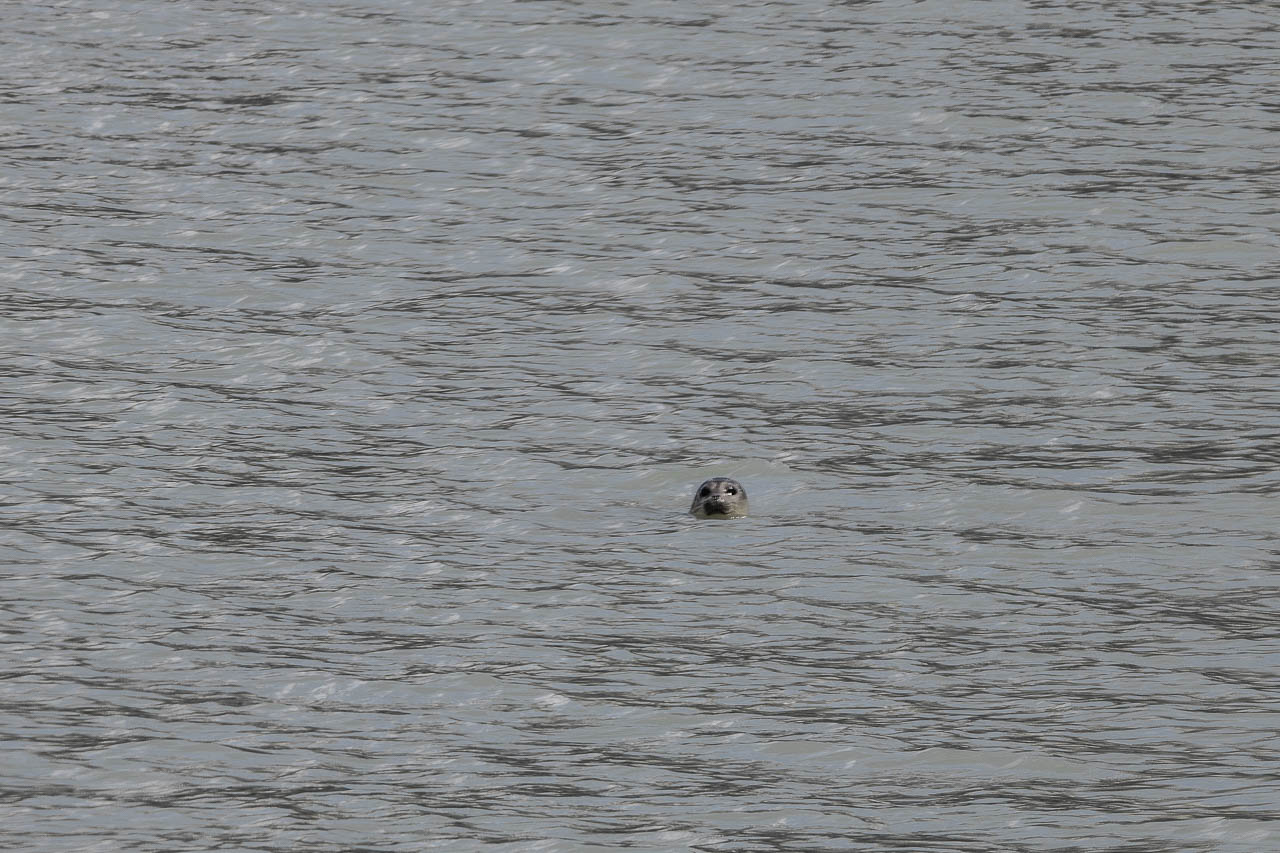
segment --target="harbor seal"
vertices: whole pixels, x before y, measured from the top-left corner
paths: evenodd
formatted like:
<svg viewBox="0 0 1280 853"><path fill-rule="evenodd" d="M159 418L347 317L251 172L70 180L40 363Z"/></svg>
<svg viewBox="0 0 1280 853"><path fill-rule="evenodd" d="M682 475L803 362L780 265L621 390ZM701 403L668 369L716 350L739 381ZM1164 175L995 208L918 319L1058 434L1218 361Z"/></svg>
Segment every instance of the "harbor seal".
<svg viewBox="0 0 1280 853"><path fill-rule="evenodd" d="M748 512L748 502L746 489L737 481L727 477L716 477L704 481L697 489L689 513L699 518L734 518L745 517Z"/></svg>

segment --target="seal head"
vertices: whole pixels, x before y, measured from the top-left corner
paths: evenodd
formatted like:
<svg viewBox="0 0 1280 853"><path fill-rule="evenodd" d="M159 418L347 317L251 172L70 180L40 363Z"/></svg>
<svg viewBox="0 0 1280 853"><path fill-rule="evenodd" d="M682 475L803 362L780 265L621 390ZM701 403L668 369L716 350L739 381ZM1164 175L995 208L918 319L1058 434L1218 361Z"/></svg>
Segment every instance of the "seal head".
<svg viewBox="0 0 1280 853"><path fill-rule="evenodd" d="M748 513L748 502L746 490L738 481L725 477L716 477L704 481L697 489L689 513L699 518L734 518L745 517Z"/></svg>

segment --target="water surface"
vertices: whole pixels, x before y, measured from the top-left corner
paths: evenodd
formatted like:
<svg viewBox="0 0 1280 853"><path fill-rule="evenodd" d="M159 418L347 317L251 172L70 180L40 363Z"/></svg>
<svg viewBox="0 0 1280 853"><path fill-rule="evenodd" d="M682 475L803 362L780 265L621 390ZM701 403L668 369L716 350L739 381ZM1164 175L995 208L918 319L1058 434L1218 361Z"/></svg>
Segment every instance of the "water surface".
<svg viewBox="0 0 1280 853"><path fill-rule="evenodd" d="M5 54L2 326L4 519L3 847L31 851L170 850L1239 851L1274 848L1280 819L1276 511L1279 422L1274 11L1263 5L934 3L305 3L144 5L86 0L23 6ZM748 484L752 517L703 523L684 514L695 484L720 473Z"/></svg>

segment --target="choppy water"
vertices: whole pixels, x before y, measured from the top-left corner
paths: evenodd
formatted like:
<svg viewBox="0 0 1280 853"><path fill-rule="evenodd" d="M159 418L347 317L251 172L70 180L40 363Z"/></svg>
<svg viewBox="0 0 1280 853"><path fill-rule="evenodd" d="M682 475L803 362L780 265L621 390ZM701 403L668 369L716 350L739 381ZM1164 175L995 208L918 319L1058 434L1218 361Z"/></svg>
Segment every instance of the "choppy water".
<svg viewBox="0 0 1280 853"><path fill-rule="evenodd" d="M1280 425L1275 6L1268 4L639 3L84 3L11 3L2 111L4 470L0 846L14 850L1241 851L1280 847L1280 642L1276 530ZM712 473L740 477L752 492L752 518L716 524L685 516L693 486Z"/></svg>

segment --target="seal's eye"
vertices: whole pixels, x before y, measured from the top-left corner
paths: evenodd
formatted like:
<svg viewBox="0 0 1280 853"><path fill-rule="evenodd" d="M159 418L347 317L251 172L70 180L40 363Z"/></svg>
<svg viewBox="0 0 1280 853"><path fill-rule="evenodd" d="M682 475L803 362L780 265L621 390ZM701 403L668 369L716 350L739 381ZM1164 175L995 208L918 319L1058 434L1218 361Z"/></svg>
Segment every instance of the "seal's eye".
<svg viewBox="0 0 1280 853"><path fill-rule="evenodd" d="M699 495L701 497L705 497L709 496L710 492L710 487L705 487L700 490Z"/></svg>
<svg viewBox="0 0 1280 853"><path fill-rule="evenodd" d="M732 495L737 494L737 489L731 486L726 488L726 493Z"/></svg>

